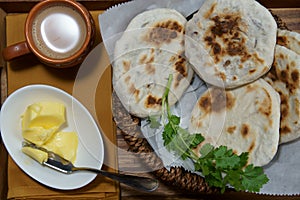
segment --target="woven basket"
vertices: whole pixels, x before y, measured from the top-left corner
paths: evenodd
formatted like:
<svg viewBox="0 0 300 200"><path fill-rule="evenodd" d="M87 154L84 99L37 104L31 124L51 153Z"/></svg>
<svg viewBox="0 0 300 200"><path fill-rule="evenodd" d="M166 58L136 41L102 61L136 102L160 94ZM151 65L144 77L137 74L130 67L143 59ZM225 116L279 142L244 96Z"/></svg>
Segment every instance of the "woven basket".
<svg viewBox="0 0 300 200"><path fill-rule="evenodd" d="M122 135L129 147L129 150L137 154L141 160L145 163L148 168L153 169L152 172L156 177L164 183L170 186L175 187L182 191L184 190L189 192L210 194L211 193L218 193L221 191L217 188L214 188L209 186L203 177L190 172L181 167L173 167L169 170L166 169L163 164L161 159L157 156L152 148L144 137L140 129L140 119L134 116L130 115L124 107L115 93L114 92L112 96L113 108L113 112L114 120L116 124L117 128L117 133ZM276 20L278 28L283 29L288 29L283 21L277 16L272 13L275 20ZM226 190L230 190L229 188Z"/></svg>

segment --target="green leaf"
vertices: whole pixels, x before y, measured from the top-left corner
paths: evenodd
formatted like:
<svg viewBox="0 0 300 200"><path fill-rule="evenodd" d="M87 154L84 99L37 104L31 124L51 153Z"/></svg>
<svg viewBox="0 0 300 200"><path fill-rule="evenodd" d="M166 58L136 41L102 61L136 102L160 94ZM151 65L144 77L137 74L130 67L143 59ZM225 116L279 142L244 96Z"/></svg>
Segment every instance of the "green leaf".
<svg viewBox="0 0 300 200"><path fill-rule="evenodd" d="M230 149L228 150L226 146L221 146L215 150L214 155L216 157L215 161L216 165L217 168L228 169L232 169L232 168L240 166L240 157L235 154L232 153L234 152Z"/></svg>
<svg viewBox="0 0 300 200"><path fill-rule="evenodd" d="M245 190L245 187L242 185L241 180L241 174L244 172L240 169L238 170L229 170L224 178L224 181L228 183L238 191Z"/></svg>
<svg viewBox="0 0 300 200"><path fill-rule="evenodd" d="M220 171L216 171L214 172L208 173L210 174L206 176L206 180L209 184L210 185L216 187L225 188L226 183L225 185L223 182L223 180L222 175Z"/></svg>
<svg viewBox="0 0 300 200"><path fill-rule="evenodd" d="M173 129L171 124L169 123L165 125L162 135L163 137L165 147L166 146L170 143L171 143L174 138L176 134L175 130Z"/></svg>
<svg viewBox="0 0 300 200"><path fill-rule="evenodd" d="M187 130L182 128L178 126L177 127L177 134L179 138L177 139L182 141L182 145L187 149L191 149L191 145L196 147L197 145L196 143L198 142L196 138L195 140L195 137L199 137L193 134L190 134Z"/></svg>
<svg viewBox="0 0 300 200"><path fill-rule="evenodd" d="M187 151L181 155L181 159L183 160L187 160L185 159L189 158L189 150L185 150Z"/></svg>
<svg viewBox="0 0 300 200"><path fill-rule="evenodd" d="M217 148L216 147L214 154L214 155L216 158L220 158L229 157L227 158L234 156L235 156L239 157L235 154L234 154L232 149L229 149L225 146L221 146Z"/></svg>
<svg viewBox="0 0 300 200"><path fill-rule="evenodd" d="M254 177L259 175L263 173L263 169L259 167L255 167L253 166L255 165L252 164L248 165L245 169L245 173L244 171L245 176Z"/></svg>
<svg viewBox="0 0 300 200"><path fill-rule="evenodd" d="M201 158L205 157L210 153L211 153L214 148L211 144L207 143L205 144L204 144L200 150L200 152Z"/></svg>
<svg viewBox="0 0 300 200"><path fill-rule="evenodd" d="M148 121L150 124L150 128L155 129L159 128L161 125L157 118L154 116L150 116L148 117Z"/></svg>
<svg viewBox="0 0 300 200"><path fill-rule="evenodd" d="M193 136L191 141L190 144L190 148L195 148L201 143L205 140L203 136L202 135L198 133L198 134L191 135Z"/></svg>
<svg viewBox="0 0 300 200"><path fill-rule="evenodd" d="M259 192L260 188L269 181L268 177L263 173L263 169L260 167L254 167L253 164L246 166L243 176L242 174L242 184L248 191L253 192Z"/></svg>
<svg viewBox="0 0 300 200"><path fill-rule="evenodd" d="M198 167L199 165L198 169L201 173L202 172L203 175L206 176L210 174L211 172L212 174L213 169L212 165L207 164L209 163L202 162L198 162Z"/></svg>
<svg viewBox="0 0 300 200"><path fill-rule="evenodd" d="M179 125L180 121L180 117L179 117L175 115L172 115L168 118L169 122L170 123L174 125Z"/></svg>
<svg viewBox="0 0 300 200"><path fill-rule="evenodd" d="M245 165L246 167L246 165L248 161L249 153L248 152L244 152L242 153L241 153L239 157L240 157L240 163L239 168L243 168Z"/></svg>
<svg viewBox="0 0 300 200"><path fill-rule="evenodd" d="M228 170L226 169L231 169L238 165L240 161L239 157L237 156L229 156L231 157L217 158L216 161L216 168L220 168L224 170L224 169Z"/></svg>

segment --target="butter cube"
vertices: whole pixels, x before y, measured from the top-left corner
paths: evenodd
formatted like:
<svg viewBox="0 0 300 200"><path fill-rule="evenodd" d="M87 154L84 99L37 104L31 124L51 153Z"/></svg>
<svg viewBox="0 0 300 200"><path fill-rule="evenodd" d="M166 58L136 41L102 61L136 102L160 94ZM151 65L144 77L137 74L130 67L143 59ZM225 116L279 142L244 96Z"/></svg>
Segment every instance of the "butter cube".
<svg viewBox="0 0 300 200"><path fill-rule="evenodd" d="M37 161L42 164L43 162L47 161L48 157L48 154L45 152L41 150L32 148L33 147L23 147L22 150L22 152L26 154Z"/></svg>
<svg viewBox="0 0 300 200"><path fill-rule="evenodd" d="M24 138L29 141L39 146L43 145L43 144L51 138L53 134L57 131L58 127L54 127L47 129L41 128L43 127L31 127L33 128L28 128L23 130L22 133L23 138Z"/></svg>
<svg viewBox="0 0 300 200"><path fill-rule="evenodd" d="M59 131L61 132L54 133L54 134L42 147L57 154L66 159L74 163L76 159L78 143L78 137L76 133L77 132L65 132Z"/></svg>
<svg viewBox="0 0 300 200"><path fill-rule="evenodd" d="M56 102L38 102L28 106L26 110L22 116L22 134L25 139L35 144L40 145L44 144L66 121L65 116L65 107L63 104Z"/></svg>

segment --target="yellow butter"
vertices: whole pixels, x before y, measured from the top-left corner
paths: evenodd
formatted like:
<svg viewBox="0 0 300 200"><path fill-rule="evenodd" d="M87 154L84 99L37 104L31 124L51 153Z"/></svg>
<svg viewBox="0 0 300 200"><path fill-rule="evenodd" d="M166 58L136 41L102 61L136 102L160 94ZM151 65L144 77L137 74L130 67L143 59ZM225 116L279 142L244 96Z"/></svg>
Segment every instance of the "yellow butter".
<svg viewBox="0 0 300 200"><path fill-rule="evenodd" d="M65 116L65 107L63 104L56 102L38 102L28 106L26 110L22 116L22 134L25 139L35 144L40 145L44 144L66 121Z"/></svg>
<svg viewBox="0 0 300 200"><path fill-rule="evenodd" d="M78 143L78 135L74 132L64 132L59 130L65 122L66 124L66 119L65 114L66 110L64 104L56 102L39 102L28 106L26 110L22 116L22 135L24 139L29 141L48 150L53 152L74 163L76 159ZM27 154L41 163L47 159L47 153L40 150L28 147L24 147L22 151Z"/></svg>
<svg viewBox="0 0 300 200"><path fill-rule="evenodd" d="M77 132L65 132L59 131L61 132L56 132L42 147L57 154L66 159L74 163L76 159L78 143L78 137L76 133Z"/></svg>
<svg viewBox="0 0 300 200"><path fill-rule="evenodd" d="M23 138L24 138L29 141L39 146L43 145L46 141L48 141L51 136L56 132L58 128L56 127L51 128L49 129L45 129L41 127L31 127L33 128L24 129L22 133Z"/></svg>
<svg viewBox="0 0 300 200"><path fill-rule="evenodd" d="M35 149L31 147L23 147L22 150L22 152L26 154L31 157L37 161L42 164L45 160L46 162L48 158L48 154L45 152L38 149Z"/></svg>

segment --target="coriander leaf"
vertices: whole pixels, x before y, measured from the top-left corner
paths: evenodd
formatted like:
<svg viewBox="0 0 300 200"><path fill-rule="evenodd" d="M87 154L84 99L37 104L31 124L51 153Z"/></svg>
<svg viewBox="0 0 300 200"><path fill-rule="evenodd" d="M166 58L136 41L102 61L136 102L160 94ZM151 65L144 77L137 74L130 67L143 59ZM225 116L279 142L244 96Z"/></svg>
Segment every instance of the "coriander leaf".
<svg viewBox="0 0 300 200"><path fill-rule="evenodd" d="M204 144L200 150L201 158L203 158L207 156L211 151L212 153L212 151L214 148L211 144L207 143L205 144Z"/></svg>
<svg viewBox="0 0 300 200"><path fill-rule="evenodd" d="M195 145L195 142L198 142L196 141L194 141L195 136L194 134L190 134L187 130L182 128L178 126L177 129L177 134L179 138L177 139L182 140L182 146L183 144L185 148L190 149L191 144L192 145Z"/></svg>
<svg viewBox="0 0 300 200"><path fill-rule="evenodd" d="M185 159L189 158L189 151L187 150L186 152L181 155L181 159L183 160L187 160Z"/></svg>
<svg viewBox="0 0 300 200"><path fill-rule="evenodd" d="M172 116L168 117L169 123L173 124L174 125L179 125L180 121L180 118L179 117L175 115L170 115Z"/></svg>
<svg viewBox="0 0 300 200"><path fill-rule="evenodd" d="M215 157L217 157L230 156L232 154L232 150L230 151L229 149L228 151L226 146L221 146L217 148L216 148L214 152Z"/></svg>
<svg viewBox="0 0 300 200"><path fill-rule="evenodd" d="M195 170L200 172L205 176L209 175L214 169L214 167L210 164L213 163L207 160L199 160L195 163L194 167L195 165Z"/></svg>
<svg viewBox="0 0 300 200"><path fill-rule="evenodd" d="M162 135L164 141L164 145L166 146L171 143L174 138L176 134L175 130L173 129L171 124L169 123L167 123L164 128Z"/></svg>
<svg viewBox="0 0 300 200"><path fill-rule="evenodd" d="M217 148L214 153L215 158L215 162L216 168L229 169L231 169L237 166L240 166L240 157L235 154L232 153L234 152L230 149L228 150L226 146L221 146Z"/></svg>
<svg viewBox="0 0 300 200"><path fill-rule="evenodd" d="M207 181L210 186L217 187L221 188L221 192L224 192L226 187L226 183L223 180L223 179L222 175L220 171L215 171L217 172L212 172L208 174L210 175L205 176L206 181Z"/></svg>
<svg viewBox="0 0 300 200"><path fill-rule="evenodd" d="M263 173L263 169L260 167L254 167L253 164L251 164L246 167L243 175L242 176L242 183L243 185L248 191L253 192L259 192L260 188L269 181L268 177Z"/></svg>
<svg viewBox="0 0 300 200"><path fill-rule="evenodd" d="M172 123L172 121L169 121L169 122L165 127L163 134L164 143L167 149L174 152L184 160L187 158L197 159L197 157L194 152L193 153L190 147L191 143L192 142L198 142L194 140L195 136L195 135L191 135L187 130L183 129L177 125ZM198 139L196 140L199 140L200 136L196 136Z"/></svg>
<svg viewBox="0 0 300 200"><path fill-rule="evenodd" d="M225 169L231 169L235 167L239 164L240 160L240 158L236 155L232 155L232 156L220 158L218 158L215 160L216 166L216 168L220 168L224 170Z"/></svg>
<svg viewBox="0 0 300 200"><path fill-rule="evenodd" d="M199 134L194 134L192 135L193 137L190 143L190 148L195 148L201 143L205 140L203 136L202 135L198 133Z"/></svg>
<svg viewBox="0 0 300 200"><path fill-rule="evenodd" d="M147 121L150 123L150 128L155 129L159 128L161 125L157 118L154 116L149 116Z"/></svg>
<svg viewBox="0 0 300 200"><path fill-rule="evenodd" d="M248 162L249 152L245 152L241 153L239 157L240 157L240 164L239 168L241 168L245 166L246 166L247 162Z"/></svg>
<svg viewBox="0 0 300 200"><path fill-rule="evenodd" d="M191 157L191 151L190 153L189 149L185 148L186 146L185 142L182 139L179 135L176 135L170 143L166 146L165 146L169 151L173 151L176 155L180 156L183 160L189 157Z"/></svg>
<svg viewBox="0 0 300 200"><path fill-rule="evenodd" d="M229 170L224 178L224 181L228 183L233 187L234 187L236 191L246 190L244 189L246 188L242 185L241 178L241 174L244 172L240 169L238 170Z"/></svg>

